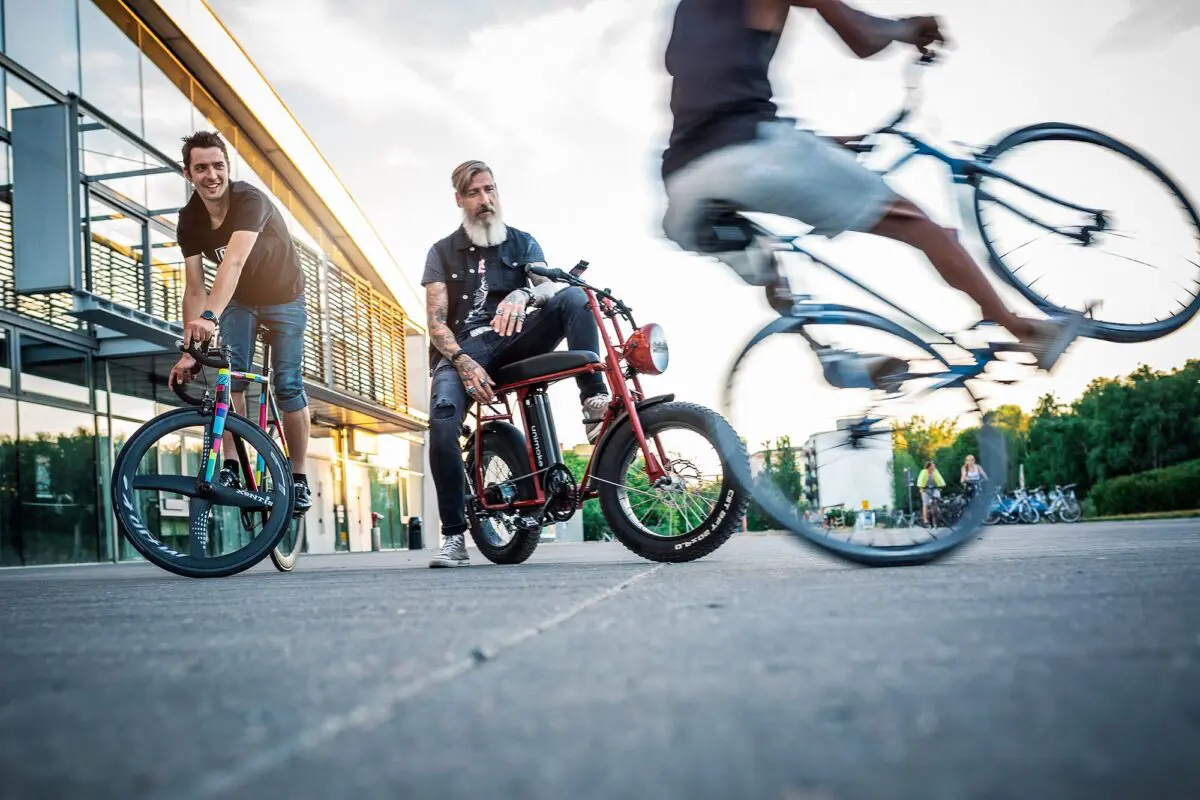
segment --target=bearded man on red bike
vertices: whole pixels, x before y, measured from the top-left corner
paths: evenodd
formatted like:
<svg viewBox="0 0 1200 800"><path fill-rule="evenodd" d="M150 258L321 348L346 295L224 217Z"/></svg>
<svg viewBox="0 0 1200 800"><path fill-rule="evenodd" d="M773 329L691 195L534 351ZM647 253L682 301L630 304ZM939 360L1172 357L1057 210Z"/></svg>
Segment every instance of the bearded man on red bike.
<svg viewBox="0 0 1200 800"><path fill-rule="evenodd" d="M462 223L456 231L430 247L421 283L426 287L428 329L431 343L430 464L437 495L443 545L429 567L467 566L465 476L459 440L463 422L471 402L491 402L495 384L488 374L510 363L553 351L565 339L570 350L586 350L600 354L600 336L584 290L527 274L526 266L545 266L542 248L531 234L506 225L496 182L488 165L474 159L456 166L451 177L457 205L462 209ZM576 376L589 441L594 440L600 416L612 401L601 373Z"/></svg>

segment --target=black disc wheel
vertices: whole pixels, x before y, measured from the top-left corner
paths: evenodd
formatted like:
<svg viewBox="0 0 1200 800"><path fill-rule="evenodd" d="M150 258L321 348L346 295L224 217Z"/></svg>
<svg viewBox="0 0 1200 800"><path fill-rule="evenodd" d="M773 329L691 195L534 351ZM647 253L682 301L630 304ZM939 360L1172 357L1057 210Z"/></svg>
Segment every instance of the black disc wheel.
<svg viewBox="0 0 1200 800"><path fill-rule="evenodd" d="M215 468L212 481L203 481L204 467L211 455L210 427L212 416L193 409L177 409L147 422L128 439L116 459L112 479L114 513L121 533L143 557L165 570L191 578L225 577L249 569L268 556L285 534L292 519L293 489L290 468L280 448L260 429L246 419L230 412L226 418L226 429L254 460L260 452L264 459L263 478L256 491L220 486ZM244 523L247 516L256 519L249 527Z"/></svg>

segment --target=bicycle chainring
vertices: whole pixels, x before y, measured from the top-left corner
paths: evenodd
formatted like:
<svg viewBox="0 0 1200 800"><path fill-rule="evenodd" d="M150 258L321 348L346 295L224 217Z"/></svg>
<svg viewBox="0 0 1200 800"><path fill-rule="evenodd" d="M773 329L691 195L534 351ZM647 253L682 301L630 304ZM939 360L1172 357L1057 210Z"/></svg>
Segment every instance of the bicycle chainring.
<svg viewBox="0 0 1200 800"><path fill-rule="evenodd" d="M566 466L560 463L552 466L546 470L544 481L546 489L547 501L543 513L544 517L554 521L566 521L575 515L578 497L578 488L574 476Z"/></svg>

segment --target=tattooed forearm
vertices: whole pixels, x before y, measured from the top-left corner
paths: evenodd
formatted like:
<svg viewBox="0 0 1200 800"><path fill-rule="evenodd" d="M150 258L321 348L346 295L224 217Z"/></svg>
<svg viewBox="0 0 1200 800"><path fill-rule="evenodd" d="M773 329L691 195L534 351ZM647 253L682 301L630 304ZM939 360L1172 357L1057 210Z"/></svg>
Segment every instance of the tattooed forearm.
<svg viewBox="0 0 1200 800"><path fill-rule="evenodd" d="M458 345L454 334L447 323L448 307L448 294L446 284L441 282L435 282L427 285L426 290L427 317L429 336L431 342L442 355L449 358L460 349Z"/></svg>
<svg viewBox="0 0 1200 800"><path fill-rule="evenodd" d="M536 307L543 306L552 296L565 287L564 284L554 282L547 278L535 275L529 275L533 296L530 300L530 305ZM545 262L536 262L533 266L546 266Z"/></svg>

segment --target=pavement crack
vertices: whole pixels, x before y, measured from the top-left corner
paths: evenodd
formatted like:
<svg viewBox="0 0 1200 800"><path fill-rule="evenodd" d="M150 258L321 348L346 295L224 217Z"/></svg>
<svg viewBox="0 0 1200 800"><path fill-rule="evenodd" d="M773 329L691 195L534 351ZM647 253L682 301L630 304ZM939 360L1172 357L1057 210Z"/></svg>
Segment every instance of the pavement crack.
<svg viewBox="0 0 1200 800"><path fill-rule="evenodd" d="M399 686L389 686L372 694L368 699L348 711L327 717L317 725L301 731L295 736L264 749L251 758L222 772L210 775L184 796L190 798L208 798L230 792L254 777L263 774L302 753L323 746L349 730L373 728L389 720L399 705L495 660L500 654L559 626L587 610L617 595L630 586L662 569L665 565L661 563L640 572L613 586L538 624L522 629L487 651L474 647L467 656L431 672L421 679Z"/></svg>

